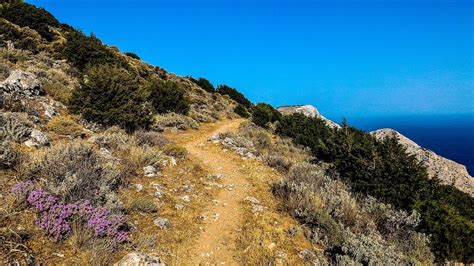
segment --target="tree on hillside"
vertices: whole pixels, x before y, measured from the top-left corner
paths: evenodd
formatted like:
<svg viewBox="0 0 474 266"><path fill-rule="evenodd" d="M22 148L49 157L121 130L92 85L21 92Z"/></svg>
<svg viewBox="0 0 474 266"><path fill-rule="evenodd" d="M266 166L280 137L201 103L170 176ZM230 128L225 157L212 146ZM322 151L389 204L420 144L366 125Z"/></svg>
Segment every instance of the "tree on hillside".
<svg viewBox="0 0 474 266"><path fill-rule="evenodd" d="M85 119L108 126L117 125L123 128L129 132L142 128L147 128L151 122L151 108L147 108L144 90L141 87L137 77L131 74L125 69L109 65L101 65L88 68L85 72L85 75L81 82L80 88L74 91L70 100L70 110L76 113L82 114Z"/></svg>
<svg viewBox="0 0 474 266"><path fill-rule="evenodd" d="M216 91L222 95L227 95L232 99L241 104L248 109L251 109L253 105L244 95L235 89L230 87L226 85L219 85Z"/></svg>

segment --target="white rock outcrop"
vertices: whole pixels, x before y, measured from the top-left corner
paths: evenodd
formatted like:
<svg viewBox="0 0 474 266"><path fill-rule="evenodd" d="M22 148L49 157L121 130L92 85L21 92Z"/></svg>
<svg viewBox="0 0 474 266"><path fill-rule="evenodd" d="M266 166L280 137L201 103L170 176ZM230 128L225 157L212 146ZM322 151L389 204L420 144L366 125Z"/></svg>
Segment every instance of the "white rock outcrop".
<svg viewBox="0 0 474 266"><path fill-rule="evenodd" d="M332 128L340 128L340 125L328 119L319 113L317 109L314 106L310 105L294 105L292 106L282 106L277 108L278 111L284 115L289 115L295 113L300 113L306 116L311 117L316 117L321 119L325 121L327 125L331 127Z"/></svg>
<svg viewBox="0 0 474 266"><path fill-rule="evenodd" d="M427 168L430 178L437 176L438 178L443 184L452 185L474 197L474 178L469 175L465 166L436 154L435 152L420 146L416 143L395 130L393 129L386 128L369 132L378 139L382 140L388 137L398 137L399 143L406 147L408 153L415 155Z"/></svg>
<svg viewBox="0 0 474 266"><path fill-rule="evenodd" d="M29 97L44 95L45 93L41 87L39 81L33 73L17 70L13 70L7 79L0 83L0 94L15 94L20 96Z"/></svg>

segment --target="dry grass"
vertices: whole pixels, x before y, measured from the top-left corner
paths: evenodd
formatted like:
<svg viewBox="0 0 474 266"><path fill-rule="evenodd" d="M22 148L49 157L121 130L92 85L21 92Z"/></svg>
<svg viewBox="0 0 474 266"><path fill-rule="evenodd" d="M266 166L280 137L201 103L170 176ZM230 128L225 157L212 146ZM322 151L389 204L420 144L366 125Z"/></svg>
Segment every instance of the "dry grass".
<svg viewBox="0 0 474 266"><path fill-rule="evenodd" d="M263 166L257 161L249 162L251 166L246 169L246 173L252 187L251 195L260 201L265 208L262 212L252 213L252 208L251 204L244 202L245 218L241 233L239 235L237 245L239 263L251 265L274 264L304 264L305 262L299 255L300 252L306 249L322 256L321 251L318 246L312 246L308 240L304 236L303 231L295 220L278 210L278 202L271 192L271 185L275 182L280 179L279 174ZM297 233L288 233L292 230Z"/></svg>
<svg viewBox="0 0 474 266"><path fill-rule="evenodd" d="M178 265L189 263L190 257L189 251L193 245L193 241L199 232L200 221L198 217L209 203L216 191L214 190L206 190L203 181L203 177L207 176L207 172L198 165L188 159L180 162L176 167L169 166L164 169L163 176L153 179L142 177L136 177L131 179L131 183L143 185L143 191L136 191L133 186L126 190L122 190L121 195L125 202L133 202L134 199L139 198L155 203L158 206L157 213L149 214L138 211L130 211L128 218L133 224L136 229L132 231L133 240L131 244L131 249L149 254L153 254L157 255L164 260L167 264ZM168 230L162 230L153 224L153 220L158 217L163 217L169 219L171 226ZM196 195L190 203L184 203L179 196L183 193L189 193ZM155 191L154 184L157 184L166 193L161 197L155 196ZM184 204L185 208L179 211L175 208L175 204Z"/></svg>
<svg viewBox="0 0 474 266"><path fill-rule="evenodd" d="M66 115L58 116L53 118L47 123L46 128L49 131L61 136L68 136L72 138L76 138L80 137L83 138L87 138L89 134L84 129L72 116Z"/></svg>

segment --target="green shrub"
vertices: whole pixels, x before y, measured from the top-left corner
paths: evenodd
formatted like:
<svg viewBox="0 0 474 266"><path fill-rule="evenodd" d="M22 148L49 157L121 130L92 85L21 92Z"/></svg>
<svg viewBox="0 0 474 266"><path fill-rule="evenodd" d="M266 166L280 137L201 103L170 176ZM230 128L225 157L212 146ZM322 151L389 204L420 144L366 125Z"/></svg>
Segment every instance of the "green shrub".
<svg viewBox="0 0 474 266"><path fill-rule="evenodd" d="M39 41L34 36L31 31L29 32L19 28L4 19L0 19L0 31L2 34L0 37L0 44L7 40L11 41L16 49L29 50L33 52L38 52Z"/></svg>
<svg viewBox="0 0 474 266"><path fill-rule="evenodd" d="M111 64L126 66L126 62L103 44L100 40L93 35L93 34L89 37L76 30L71 30L67 32L66 37L67 41L62 51L63 56L73 65L83 72L88 66Z"/></svg>
<svg viewBox="0 0 474 266"><path fill-rule="evenodd" d="M271 105L263 103L259 103L253 108L252 121L257 125L263 127L267 127L267 123L272 123L281 120L282 116L279 111L278 111L271 106Z"/></svg>
<svg viewBox="0 0 474 266"><path fill-rule="evenodd" d="M40 36L48 41L53 41L55 34L49 30L49 26L54 27L59 27L61 26L54 16L42 8L38 8L33 5L25 3L18 3L16 4L4 5L0 5L0 17L4 18L9 21L13 23L22 27L28 27L38 32Z"/></svg>
<svg viewBox="0 0 474 266"><path fill-rule="evenodd" d="M141 58L136 54L132 52L127 52L124 54L132 58L139 60L141 60Z"/></svg>
<svg viewBox="0 0 474 266"><path fill-rule="evenodd" d="M81 82L81 87L73 92L69 104L71 111L82 115L85 119L108 126L117 125L130 132L134 131L140 128L148 128L151 122L150 108L146 108L144 92L136 76L129 73L124 69L109 65L100 65L102 66L92 67L87 70L84 77Z"/></svg>
<svg viewBox="0 0 474 266"><path fill-rule="evenodd" d="M130 210L138 211L148 213L153 213L157 211L157 207L154 201L152 200L147 199L143 198L137 198L132 201L129 208L130 208Z"/></svg>
<svg viewBox="0 0 474 266"><path fill-rule="evenodd" d="M61 102L66 104L68 103L72 93L72 89L59 82L49 82L45 84L44 84L43 88L47 94L51 96L54 99Z"/></svg>
<svg viewBox="0 0 474 266"><path fill-rule="evenodd" d="M55 133L61 135L66 135L72 137L72 138L83 137L87 136L86 132L81 125L80 125L69 116L65 115L66 116L56 116L49 121L48 122L46 126L47 130Z"/></svg>
<svg viewBox="0 0 474 266"><path fill-rule="evenodd" d="M282 119L277 129L278 133L284 136L291 137L295 143L308 146L315 157L332 163L342 179L351 185L353 191L373 196L400 209L409 211L416 210L421 214L421 223L416 229L431 236L430 244L438 262L443 262L448 260L461 261L467 263L473 262L473 255L474 243L468 239L473 239L474 231L472 224L474 209L474 199L452 186L444 186L429 178L425 168L413 155L409 155L404 147L394 138L378 141L372 136L360 130L351 127L344 123L341 129L331 129L320 119L306 117L300 114L293 114Z"/></svg>
<svg viewBox="0 0 474 266"><path fill-rule="evenodd" d="M176 82L170 81L164 81L160 79L155 79L150 82L148 89L149 96L148 98L154 108L155 112L160 113L168 113L172 112L180 114L187 114L189 109L189 105L188 101L185 96L185 92Z"/></svg>
<svg viewBox="0 0 474 266"><path fill-rule="evenodd" d="M234 112L243 118L248 118L252 115L248 112L247 108L246 108L240 104L235 107Z"/></svg>
<svg viewBox="0 0 474 266"><path fill-rule="evenodd" d="M244 95L235 89L230 87L226 85L219 85L216 90L219 94L223 95L227 95L232 99L239 103L248 109L251 109L253 105Z"/></svg>
<svg viewBox="0 0 474 266"><path fill-rule="evenodd" d="M207 79L203 78L202 77L197 80L191 77L190 78L191 82L192 81L203 89L211 93L216 92L216 91L213 85Z"/></svg>
<svg viewBox="0 0 474 266"><path fill-rule="evenodd" d="M179 159L183 159L187 156L188 152L187 152L186 148L174 143L172 143L165 145L163 148L163 153L169 156L175 157Z"/></svg>

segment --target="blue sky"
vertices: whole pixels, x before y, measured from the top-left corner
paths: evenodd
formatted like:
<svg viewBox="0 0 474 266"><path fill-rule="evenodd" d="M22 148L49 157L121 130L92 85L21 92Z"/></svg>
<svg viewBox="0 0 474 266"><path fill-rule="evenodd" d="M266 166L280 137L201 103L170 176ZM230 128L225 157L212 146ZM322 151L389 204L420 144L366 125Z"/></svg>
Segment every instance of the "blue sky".
<svg viewBox="0 0 474 266"><path fill-rule="evenodd" d="M267 102L275 106L293 104L313 104L326 116L338 120L343 116L380 116L422 114L442 114L474 113L474 5L472 1L425 1L421 0L375 1L311 1L205 0L132 1L118 0L112 1L30 0L29 2L47 9L60 20L88 33L92 32L107 44L117 46L123 51L133 51L146 61L180 75L189 75L208 78L214 85L225 83L238 89L255 102Z"/></svg>

